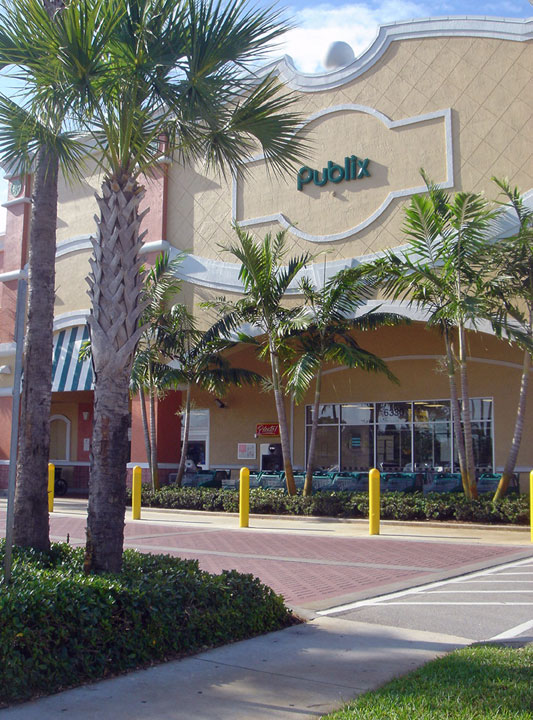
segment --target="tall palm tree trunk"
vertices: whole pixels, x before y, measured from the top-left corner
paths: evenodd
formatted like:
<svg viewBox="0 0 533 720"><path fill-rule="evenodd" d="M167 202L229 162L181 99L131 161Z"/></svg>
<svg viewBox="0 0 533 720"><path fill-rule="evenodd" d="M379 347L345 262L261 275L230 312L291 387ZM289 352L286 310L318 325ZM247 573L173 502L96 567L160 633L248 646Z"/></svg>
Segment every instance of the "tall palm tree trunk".
<svg viewBox="0 0 533 720"><path fill-rule="evenodd" d="M280 436L287 489L288 495L296 495L296 489L293 472L287 419L285 405L281 386L278 354L272 343L270 345L270 353L272 373L273 389L280 430Z"/></svg>
<svg viewBox="0 0 533 720"><path fill-rule="evenodd" d="M143 433L145 448L145 452L150 472L150 478L152 473L151 468L151 441L148 423L146 405L146 399L144 391L141 386L139 389L139 396L140 402Z"/></svg>
<svg viewBox="0 0 533 720"><path fill-rule="evenodd" d="M185 464L187 457L188 443L190 423L191 397L191 385L189 381L187 385L184 417L183 438L181 445L181 453L176 482L178 486L181 486L185 469Z"/></svg>
<svg viewBox="0 0 533 720"><path fill-rule="evenodd" d="M321 393L322 367L319 365L316 378L312 421L310 442L309 444L308 457L303 496L312 496L312 491L313 468L315 460L317 432L318 428L318 418Z"/></svg>
<svg viewBox="0 0 533 720"><path fill-rule="evenodd" d="M149 378L150 388L149 395L150 417L151 450L150 466L152 487L154 491L160 489L158 468L157 447L157 432L155 414L155 399L152 375L149 369Z"/></svg>
<svg viewBox="0 0 533 720"><path fill-rule="evenodd" d="M477 489L475 465L472 435L472 427L468 381L464 327L460 324L459 329L459 355L461 386L461 392L462 414L465 452L467 476L467 480L470 492L470 497L475 498L478 496Z"/></svg>
<svg viewBox="0 0 533 720"><path fill-rule="evenodd" d="M142 243L139 227L141 219L138 210L143 194L142 188L130 177L105 179L102 188L102 197L97 197L100 213L98 237L92 239L94 254L90 261L92 272L88 279L92 304L92 311L89 322L95 379L95 400L90 475L86 555L86 570L100 572L120 572L122 564L126 486L126 468L128 460L129 395L130 374L136 345L143 330L138 321L143 309L139 300L142 283L138 253Z"/></svg>
<svg viewBox="0 0 533 720"><path fill-rule="evenodd" d="M450 390L450 396L452 412L452 417L455 445L459 460L459 464L463 488L466 497L470 497L470 489L467 478L464 438L461 427L461 412L457 389L455 373L455 363L452 343L449 334L449 330L446 329L444 334L446 351L447 371Z"/></svg>
<svg viewBox="0 0 533 720"><path fill-rule="evenodd" d="M511 447L505 464L504 469L494 496L493 501L497 502L504 496L507 490L516 465L519 450L523 433L524 422L526 407L529 378L531 363L531 357L528 351L524 350L523 366L518 404L513 437Z"/></svg>
<svg viewBox="0 0 533 720"><path fill-rule="evenodd" d="M49 459L52 370L53 323L55 290L55 243L57 219L57 195L58 157L53 148L44 148L38 152L34 189L34 203L32 213L29 246L29 291L27 327L24 348L24 377L21 401L20 433L14 513L14 544L46 551L50 547L47 493L47 467Z"/></svg>

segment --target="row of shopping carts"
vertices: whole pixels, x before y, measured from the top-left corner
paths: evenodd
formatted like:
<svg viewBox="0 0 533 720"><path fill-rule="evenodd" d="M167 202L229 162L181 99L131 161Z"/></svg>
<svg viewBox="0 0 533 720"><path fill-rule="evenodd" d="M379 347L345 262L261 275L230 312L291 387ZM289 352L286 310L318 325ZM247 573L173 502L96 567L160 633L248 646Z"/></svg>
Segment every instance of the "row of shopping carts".
<svg viewBox="0 0 533 720"><path fill-rule="evenodd" d="M383 472L380 476L380 492L392 491L410 493L418 491L424 494L462 492L462 482L460 473L444 472ZM361 492L368 491L369 476L367 471L342 471L338 472L318 473L313 475L313 492ZM200 487L223 488L238 491L239 481L236 477L232 479L230 470L205 470L195 473L185 473L182 487ZM250 488L279 489L286 489L285 473L281 471L262 471L250 473ZM479 493L495 492L501 476L499 473L482 473L477 482ZM297 490L302 490L305 482L305 473L295 473L294 477ZM516 475L512 479L510 490L515 492L519 490L518 479Z"/></svg>

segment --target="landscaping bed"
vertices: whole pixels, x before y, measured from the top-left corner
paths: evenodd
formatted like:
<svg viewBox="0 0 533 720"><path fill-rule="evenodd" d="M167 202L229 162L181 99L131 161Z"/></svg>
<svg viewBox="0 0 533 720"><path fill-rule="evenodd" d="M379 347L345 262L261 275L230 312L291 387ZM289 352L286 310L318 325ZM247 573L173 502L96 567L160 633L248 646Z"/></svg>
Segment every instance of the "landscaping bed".
<svg viewBox="0 0 533 720"><path fill-rule="evenodd" d="M83 549L55 543L49 555L15 547L12 582L8 587L0 583L0 705L58 691L69 687L161 661L192 654L207 648L225 644L282 628L297 622L280 597L256 578L229 570L215 576L200 570L196 560L184 560L164 555L149 555L130 550L125 551L123 571L120 575L86 575L83 571ZM0 559L3 563L4 543L0 540Z"/></svg>
<svg viewBox="0 0 533 720"><path fill-rule="evenodd" d="M395 520L438 520L500 524L529 525L529 496L509 495L497 503L492 503L492 494L481 495L478 500L468 500L462 493L433 494L389 492L381 494L381 518ZM350 518L368 518L368 492L321 492L309 497L304 497L300 494L289 497L283 490L256 488L250 490L250 513L262 514L324 516ZM237 492L225 489L197 488L181 488L169 485L155 492L144 486L142 492L142 506L149 507L234 512L239 512L239 497Z"/></svg>
<svg viewBox="0 0 533 720"><path fill-rule="evenodd" d="M429 663L416 671L393 681L375 691L366 693L336 712L324 716L323 720L443 720L530 720L533 716L533 646L518 648L493 645L481 645L462 649Z"/></svg>

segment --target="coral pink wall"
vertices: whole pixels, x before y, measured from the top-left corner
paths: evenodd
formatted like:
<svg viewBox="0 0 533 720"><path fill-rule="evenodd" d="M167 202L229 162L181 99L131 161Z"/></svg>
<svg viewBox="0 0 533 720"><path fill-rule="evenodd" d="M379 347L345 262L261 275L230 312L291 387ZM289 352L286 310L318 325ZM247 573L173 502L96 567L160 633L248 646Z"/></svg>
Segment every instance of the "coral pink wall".
<svg viewBox="0 0 533 720"><path fill-rule="evenodd" d="M144 242L157 242L162 240L166 240L167 190L168 185L166 164L161 164L152 170L150 174L143 177L141 181L145 188L145 195L141 204L140 210L142 211L149 207L150 210L143 219L141 229L143 231L147 231Z"/></svg>
<svg viewBox="0 0 533 720"><path fill-rule="evenodd" d="M78 426L77 449L77 461L88 462L90 459L88 449L84 449L84 440L89 440L89 448L92 435L93 413L93 405L90 403L78 403Z"/></svg>
<svg viewBox="0 0 533 720"><path fill-rule="evenodd" d="M12 398L4 396L0 398L0 460L9 459L9 455L11 434L11 422Z"/></svg>
<svg viewBox="0 0 533 720"><path fill-rule="evenodd" d="M156 418L158 463L178 463L180 455L180 445L181 429L180 418L176 413L180 409L182 400L182 392L172 391L164 399L156 400ZM131 462L142 463L147 463L139 396L132 399L132 428L131 451ZM147 400L147 411L149 415L148 398Z"/></svg>

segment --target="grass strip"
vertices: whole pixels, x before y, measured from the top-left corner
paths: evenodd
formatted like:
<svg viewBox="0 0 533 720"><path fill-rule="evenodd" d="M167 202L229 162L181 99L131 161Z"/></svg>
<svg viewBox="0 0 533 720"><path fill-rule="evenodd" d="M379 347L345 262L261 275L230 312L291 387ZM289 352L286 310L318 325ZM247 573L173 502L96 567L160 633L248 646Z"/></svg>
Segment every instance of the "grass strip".
<svg viewBox="0 0 533 720"><path fill-rule="evenodd" d="M533 720L533 645L520 648L495 645L480 645L462 649L429 663L416 671L395 680L375 691L366 693L337 712L324 716L324 720Z"/></svg>

